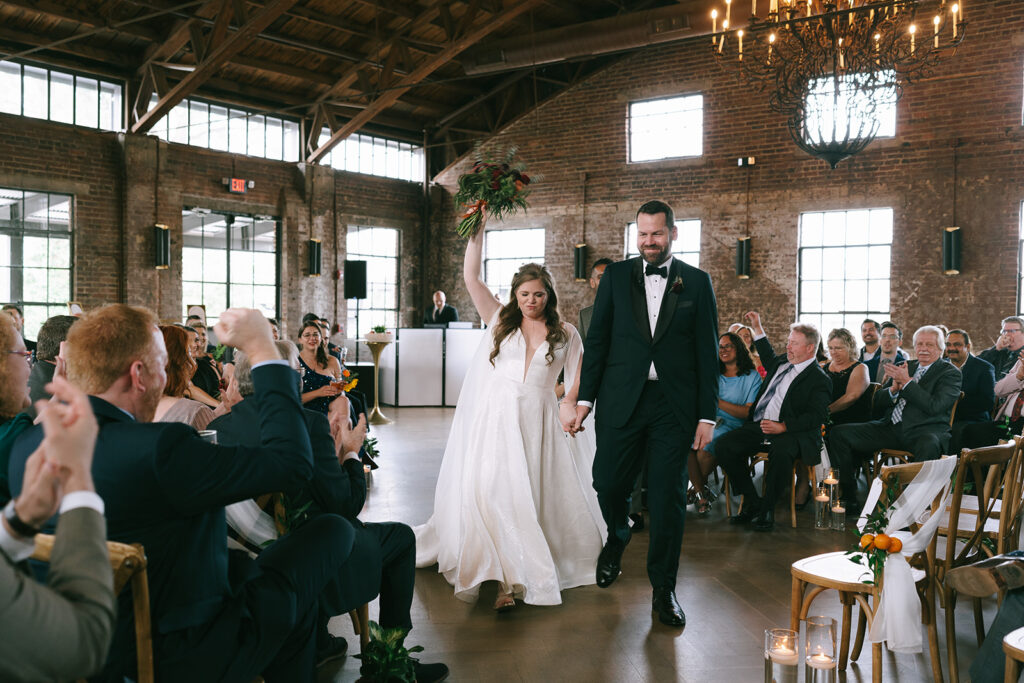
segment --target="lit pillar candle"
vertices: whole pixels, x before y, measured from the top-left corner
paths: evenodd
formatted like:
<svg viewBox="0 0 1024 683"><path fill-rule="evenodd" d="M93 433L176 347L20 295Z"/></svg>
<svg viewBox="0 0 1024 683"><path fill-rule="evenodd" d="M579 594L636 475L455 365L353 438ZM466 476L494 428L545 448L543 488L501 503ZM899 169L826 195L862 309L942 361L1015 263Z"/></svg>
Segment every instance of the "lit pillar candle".
<svg viewBox="0 0 1024 683"><path fill-rule="evenodd" d="M776 36L774 32L769 35L768 56L768 61L770 62L772 57L773 47L776 40Z"/></svg>
<svg viewBox="0 0 1024 683"><path fill-rule="evenodd" d="M839 68L844 70L845 66L844 56L842 47L843 45L843 39L839 37L838 44L838 48Z"/></svg>
<svg viewBox="0 0 1024 683"><path fill-rule="evenodd" d="M916 26L914 23L909 26L910 44L910 51L911 53L915 52L916 48L915 42Z"/></svg>
<svg viewBox="0 0 1024 683"><path fill-rule="evenodd" d="M757 0L752 0L752 8L751 13L752 17L757 15Z"/></svg>
<svg viewBox="0 0 1024 683"><path fill-rule="evenodd" d="M778 0L770 0L769 5L769 14L775 14L777 17L778 11Z"/></svg>
<svg viewBox="0 0 1024 683"><path fill-rule="evenodd" d="M718 49L719 53L721 53L724 47L724 44L727 31L728 31L729 23L728 19L723 21L723 31L720 37Z"/></svg>
<svg viewBox="0 0 1024 683"><path fill-rule="evenodd" d="M953 38L957 39L958 25L957 17L958 19L958 13L961 13L962 18L961 7L959 4L953 4L951 8L953 31Z"/></svg>
<svg viewBox="0 0 1024 683"><path fill-rule="evenodd" d="M729 22L731 18L731 0L725 0L726 4L726 11L725 22Z"/></svg>
<svg viewBox="0 0 1024 683"><path fill-rule="evenodd" d="M742 29L737 32L738 42L738 58L741 62L743 58L743 40L744 32Z"/></svg>
<svg viewBox="0 0 1024 683"><path fill-rule="evenodd" d="M853 9L854 7L854 0L849 0L849 7L850 11L848 15L849 24L852 26L853 25L854 17Z"/></svg>
<svg viewBox="0 0 1024 683"><path fill-rule="evenodd" d="M711 11L711 16L713 24L713 28L712 33L714 34L717 33L717 22L718 12L716 8ZM713 34L712 38L712 43L713 45L718 41Z"/></svg>
<svg viewBox="0 0 1024 683"><path fill-rule="evenodd" d="M934 48L937 49L939 48L939 30L940 18L937 14L933 19L933 24L934 28L933 37Z"/></svg>

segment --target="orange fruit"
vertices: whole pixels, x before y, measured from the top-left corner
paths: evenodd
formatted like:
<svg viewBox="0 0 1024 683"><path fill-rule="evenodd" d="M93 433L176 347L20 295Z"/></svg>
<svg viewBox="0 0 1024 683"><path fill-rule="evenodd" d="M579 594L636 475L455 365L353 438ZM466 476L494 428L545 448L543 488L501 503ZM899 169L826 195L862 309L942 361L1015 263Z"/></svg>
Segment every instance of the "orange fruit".
<svg viewBox="0 0 1024 683"><path fill-rule="evenodd" d="M860 541L860 547L864 550L868 550L872 545L876 538L871 534L866 533L861 536Z"/></svg>
<svg viewBox="0 0 1024 683"><path fill-rule="evenodd" d="M881 550L885 550L889 549L890 545L892 539L888 535L881 533L876 536L874 540L875 547Z"/></svg>
<svg viewBox="0 0 1024 683"><path fill-rule="evenodd" d="M896 537L892 537L889 544L888 551L891 553L899 553L902 549L902 541Z"/></svg>

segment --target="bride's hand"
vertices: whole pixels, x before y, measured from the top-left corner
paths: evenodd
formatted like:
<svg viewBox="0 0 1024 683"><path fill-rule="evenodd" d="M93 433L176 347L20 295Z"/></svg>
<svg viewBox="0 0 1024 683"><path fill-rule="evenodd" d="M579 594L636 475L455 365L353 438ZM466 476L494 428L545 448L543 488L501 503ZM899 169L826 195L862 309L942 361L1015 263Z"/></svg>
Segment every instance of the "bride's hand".
<svg viewBox="0 0 1024 683"><path fill-rule="evenodd" d="M574 423L576 418L576 405L571 403L563 402L559 404L559 419L565 432L574 436L577 431L574 427Z"/></svg>

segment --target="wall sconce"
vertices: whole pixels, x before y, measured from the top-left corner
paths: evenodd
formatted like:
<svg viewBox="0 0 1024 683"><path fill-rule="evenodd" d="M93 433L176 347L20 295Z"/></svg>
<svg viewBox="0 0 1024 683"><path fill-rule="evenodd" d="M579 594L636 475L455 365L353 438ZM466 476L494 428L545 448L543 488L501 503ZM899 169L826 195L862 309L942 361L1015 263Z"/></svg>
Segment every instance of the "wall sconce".
<svg viewBox="0 0 1024 683"><path fill-rule="evenodd" d="M942 237L942 266L944 274L949 275L959 275L961 267L961 231L959 227L948 227L943 230Z"/></svg>
<svg viewBox="0 0 1024 683"><path fill-rule="evenodd" d="M321 241L317 239L308 239L308 275L317 277L321 275Z"/></svg>
<svg viewBox="0 0 1024 683"><path fill-rule="evenodd" d="M740 279L750 279L750 264L751 238L747 236L737 239L735 255L735 268L736 276Z"/></svg>
<svg viewBox="0 0 1024 683"><path fill-rule="evenodd" d="M587 279L588 275L586 271L586 243L577 243L574 249L574 277L576 281L582 281Z"/></svg>
<svg viewBox="0 0 1024 683"><path fill-rule="evenodd" d="M163 224L154 224L154 231L155 257L155 268L159 270L164 270L169 269L170 257L170 234L168 225Z"/></svg>

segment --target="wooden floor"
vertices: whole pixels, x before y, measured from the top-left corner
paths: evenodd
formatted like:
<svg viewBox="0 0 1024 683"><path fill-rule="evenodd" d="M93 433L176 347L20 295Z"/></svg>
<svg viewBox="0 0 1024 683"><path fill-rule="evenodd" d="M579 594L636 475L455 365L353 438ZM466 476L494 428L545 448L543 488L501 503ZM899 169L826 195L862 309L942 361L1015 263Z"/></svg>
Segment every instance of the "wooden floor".
<svg viewBox="0 0 1024 683"><path fill-rule="evenodd" d="M636 533L625 554L622 577L608 590L590 586L565 591L561 607L518 606L509 614L497 615L491 610L495 588L486 585L476 606L456 600L449 585L434 567L418 570L412 618L414 627L406 643L423 645L422 662L444 661L451 668L451 681L571 681L575 682L754 681L763 676L762 641L765 627L788 627L791 583L789 564L808 555L847 548L853 539L850 532L814 531L811 507L798 514L798 529L790 528L788 521L768 535L728 526L722 497L707 519L688 513L677 590L689 624L683 629L669 629L652 618L645 559L648 542L646 532ZM382 455L361 518L365 521L397 520L413 525L424 522L431 515L435 485L453 410L434 408L385 409L394 422L374 429ZM931 677L927 655L895 655L884 653L884 681L927 681ZM957 626L962 681L977 649L969 603L960 604ZM349 682L357 679L359 660L351 656L321 669L319 682ZM871 647L844 673L847 681L871 680ZM838 597L831 591L818 596L812 612L840 618ZM331 631L348 638L351 653L359 650L349 619L332 619ZM993 600L985 603L986 624L991 622L995 608ZM939 637L944 644L944 631L940 620ZM375 619L376 603L369 613Z"/></svg>

